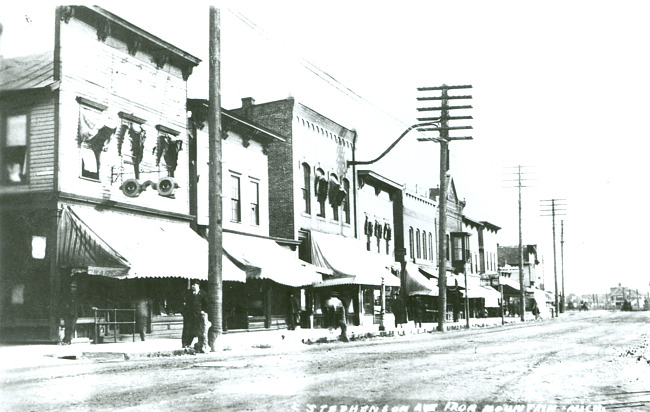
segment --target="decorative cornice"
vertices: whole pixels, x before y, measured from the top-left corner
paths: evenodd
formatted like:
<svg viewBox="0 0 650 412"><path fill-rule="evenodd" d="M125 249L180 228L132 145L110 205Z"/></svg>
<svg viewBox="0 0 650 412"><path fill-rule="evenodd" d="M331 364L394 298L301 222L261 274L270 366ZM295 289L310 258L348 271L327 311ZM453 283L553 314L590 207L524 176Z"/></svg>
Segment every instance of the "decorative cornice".
<svg viewBox="0 0 650 412"><path fill-rule="evenodd" d="M142 125L142 124L146 123L146 120L138 117L132 114L127 113L122 111L120 111L119 113L118 111L118 115L121 119L125 120Z"/></svg>
<svg viewBox="0 0 650 412"><path fill-rule="evenodd" d="M112 30L111 23L110 21L106 19L102 19L97 25L97 37L99 41L105 42L106 38L110 35Z"/></svg>
<svg viewBox="0 0 650 412"><path fill-rule="evenodd" d="M156 65L158 69L161 69L169 62L170 58L168 54L166 52L162 51L152 52L152 59Z"/></svg>
<svg viewBox="0 0 650 412"><path fill-rule="evenodd" d="M174 136L178 136L180 133L181 132L159 124L154 127L161 133L164 133L173 135Z"/></svg>
<svg viewBox="0 0 650 412"><path fill-rule="evenodd" d="M61 9L61 13L60 17L62 21L67 24L69 21L74 15L74 8L70 6L62 6Z"/></svg>
<svg viewBox="0 0 650 412"><path fill-rule="evenodd" d="M141 38L138 36L132 36L126 41L127 45L128 51L130 55L135 56L138 51L140 51L142 44Z"/></svg>
<svg viewBox="0 0 650 412"><path fill-rule="evenodd" d="M98 110L103 111L107 109L108 107L107 105L93 101L89 99L80 96L76 96L76 101L80 104L91 107Z"/></svg>

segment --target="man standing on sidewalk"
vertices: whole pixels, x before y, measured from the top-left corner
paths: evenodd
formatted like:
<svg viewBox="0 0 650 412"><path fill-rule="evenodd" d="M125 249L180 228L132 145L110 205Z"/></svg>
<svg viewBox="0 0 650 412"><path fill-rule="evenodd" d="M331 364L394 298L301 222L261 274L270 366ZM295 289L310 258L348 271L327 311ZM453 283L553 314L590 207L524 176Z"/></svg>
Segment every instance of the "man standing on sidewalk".
<svg viewBox="0 0 650 412"><path fill-rule="evenodd" d="M348 342L347 333L346 315L344 305L338 297L336 292L333 292L331 297L325 302L326 317L327 325L328 327L341 328L341 332L340 339L345 342Z"/></svg>
<svg viewBox="0 0 650 412"><path fill-rule="evenodd" d="M191 284L191 288L186 296L183 314L184 319L182 343L183 348L190 348L195 337L198 337L198 342L195 348L198 352L204 352L207 345L206 338L208 328L207 324L208 301L207 294L200 289L200 285L198 280L193 280Z"/></svg>

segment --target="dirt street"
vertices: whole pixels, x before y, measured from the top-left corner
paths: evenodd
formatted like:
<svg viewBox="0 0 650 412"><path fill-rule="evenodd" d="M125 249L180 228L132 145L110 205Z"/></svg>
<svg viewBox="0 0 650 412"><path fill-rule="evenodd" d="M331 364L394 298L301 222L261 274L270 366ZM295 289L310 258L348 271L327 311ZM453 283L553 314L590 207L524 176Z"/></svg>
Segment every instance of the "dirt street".
<svg viewBox="0 0 650 412"><path fill-rule="evenodd" d="M365 341L306 346L298 351L288 352L273 348L247 357L227 352L132 361L78 364L71 360L69 365L20 371L2 377L2 410L29 410L104 411L123 410L238 411L305 410L337 412L366 411L470 410L503 411L521 404L524 411L587 410L650 411L650 312L603 312L564 313L561 318L502 327L376 339Z"/></svg>

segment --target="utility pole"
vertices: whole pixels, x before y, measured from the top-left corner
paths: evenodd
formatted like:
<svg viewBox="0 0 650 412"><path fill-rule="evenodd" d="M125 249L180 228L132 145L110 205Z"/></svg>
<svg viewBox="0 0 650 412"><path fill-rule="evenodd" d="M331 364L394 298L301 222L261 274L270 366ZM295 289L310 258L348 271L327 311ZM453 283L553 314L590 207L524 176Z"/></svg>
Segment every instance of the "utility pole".
<svg viewBox="0 0 650 412"><path fill-rule="evenodd" d="M223 298L222 279L222 262L223 252L222 235L223 231L222 222L222 158L221 135L222 131L221 120L220 69L220 10L210 5L209 22L209 98L208 121L209 143L209 213L208 240L209 246L208 261L208 279L209 317L212 325L209 331L208 344L214 353L217 339L222 335L222 302Z"/></svg>
<svg viewBox="0 0 650 412"><path fill-rule="evenodd" d="M522 166L518 164L517 169L517 179L516 179L518 191L518 247L519 263L518 268L519 272L520 298L519 308L521 321L525 322L525 311L526 307L525 302L525 287L523 266L524 262L522 222L522 187L528 187L522 185L522 181L527 179L522 179Z"/></svg>
<svg viewBox="0 0 650 412"><path fill-rule="evenodd" d="M562 272L562 299L560 302L560 313L564 313L566 309L566 296L564 293L564 220L560 220L560 261Z"/></svg>
<svg viewBox="0 0 650 412"><path fill-rule="evenodd" d="M553 247L554 272L555 300L555 317L559 317L559 307L558 288L557 265L556 244L556 240L555 217L558 215L564 215L563 211L567 210L562 208L566 206L565 199L552 199L548 200L542 200L542 207L551 208L549 209L543 209L542 212L550 212L552 215L541 215L544 216L552 216Z"/></svg>
<svg viewBox="0 0 650 412"><path fill-rule="evenodd" d="M440 100L442 104L438 107L425 107L416 109L420 111L440 111L440 117L418 118L418 121L427 121L440 124L436 127L421 127L417 130L421 132L435 131L439 132L439 138L418 138L418 141L433 141L440 144L440 166L439 175L440 179L439 202L439 248L438 252L439 294L438 330L444 332L446 328L447 286L446 270L447 262L446 238L447 220L446 212L447 194L447 187L449 176L449 142L453 140L471 140L473 137L449 137L449 130L473 129L471 126L449 126L449 120L461 120L472 119L472 116L449 116L449 111L456 109L471 109L472 105L450 106L448 101L454 99L471 99L471 96L449 96L448 91L454 89L470 89L471 85L450 86L443 84L442 86L428 87L420 87L417 91L441 91L440 96L417 97L418 101L433 100Z"/></svg>

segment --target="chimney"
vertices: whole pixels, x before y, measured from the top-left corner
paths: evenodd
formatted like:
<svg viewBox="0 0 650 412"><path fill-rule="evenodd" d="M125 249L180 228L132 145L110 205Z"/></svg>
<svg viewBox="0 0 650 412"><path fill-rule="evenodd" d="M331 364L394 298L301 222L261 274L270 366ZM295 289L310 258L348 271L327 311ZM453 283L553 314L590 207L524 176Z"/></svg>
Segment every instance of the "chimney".
<svg viewBox="0 0 650 412"><path fill-rule="evenodd" d="M246 110L255 104L255 99L251 97L246 97L241 99L242 103L242 109Z"/></svg>
<svg viewBox="0 0 650 412"><path fill-rule="evenodd" d="M244 117L248 118L252 117L250 115L250 111L252 107L253 107L255 103L255 99L251 97L246 97L241 99L242 103L241 109Z"/></svg>

